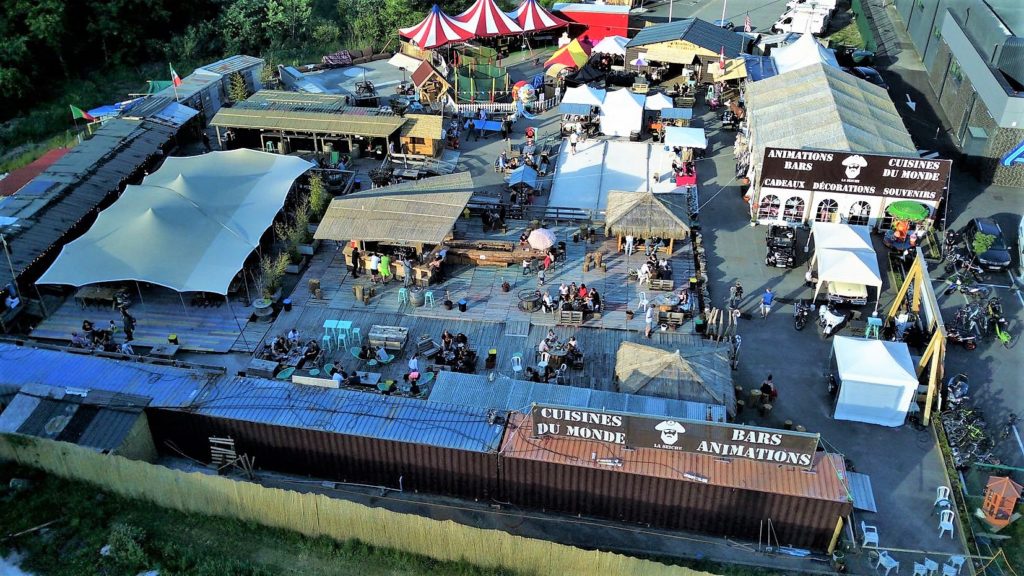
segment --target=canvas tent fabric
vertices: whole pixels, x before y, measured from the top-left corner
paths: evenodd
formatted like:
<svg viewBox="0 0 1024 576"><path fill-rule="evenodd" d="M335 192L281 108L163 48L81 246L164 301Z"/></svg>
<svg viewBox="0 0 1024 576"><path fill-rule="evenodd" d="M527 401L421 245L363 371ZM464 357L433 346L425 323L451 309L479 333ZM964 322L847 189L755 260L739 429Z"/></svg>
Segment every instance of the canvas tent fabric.
<svg viewBox="0 0 1024 576"><path fill-rule="evenodd" d="M326 239L344 242L351 240L382 242L392 245L440 244L454 226L473 193L473 180L467 171L446 175L382 187L337 198L332 201L315 234L316 239Z"/></svg>
<svg viewBox="0 0 1024 576"><path fill-rule="evenodd" d="M773 49L771 55L776 65L778 72L782 74L814 64L821 64L837 68L839 67L833 51L823 46L810 34L803 34L795 41L790 44Z"/></svg>
<svg viewBox="0 0 1024 576"><path fill-rule="evenodd" d="M716 82L722 82L741 79L747 77L746 62L745 58L738 58L725 61L724 71L718 63L710 64L711 72Z"/></svg>
<svg viewBox="0 0 1024 576"><path fill-rule="evenodd" d="M645 96L636 94L626 88L606 93L600 117L602 133L609 136L629 136L632 131L641 131L642 125Z"/></svg>
<svg viewBox="0 0 1024 576"><path fill-rule="evenodd" d="M532 167L524 165L517 168L510 173L508 180L509 186L523 185L535 189L537 188L537 182L538 174Z"/></svg>
<svg viewBox="0 0 1024 576"><path fill-rule="evenodd" d="M665 145L672 147L677 146L705 149L707 146L707 139L703 128L683 127L670 126L665 129L665 137L664 141Z"/></svg>
<svg viewBox="0 0 1024 576"><path fill-rule="evenodd" d="M814 149L917 156L916 147L886 90L830 66L819 63L749 84L746 93L746 105L754 147L751 153L751 167L759 166L766 147Z"/></svg>
<svg viewBox="0 0 1024 576"><path fill-rule="evenodd" d="M817 263L818 277L820 282L837 282L869 286L880 288L882 283L878 265L876 253L872 250L817 249L814 256Z"/></svg>
<svg viewBox="0 0 1024 576"><path fill-rule="evenodd" d="M128 186L116 202L98 215L95 223L83 236L65 246L55 262L37 283L79 286L102 282L125 281L149 282L180 292L204 292L226 294L231 281L282 207L294 180L312 167L311 163L296 157L240 149L215 152L193 157L168 157L158 171L146 177L141 185Z"/></svg>
<svg viewBox="0 0 1024 576"><path fill-rule="evenodd" d="M854 225L826 222L813 222L811 233L816 249L874 250L870 235L870 226Z"/></svg>
<svg viewBox="0 0 1024 576"><path fill-rule="evenodd" d="M478 38L522 34L522 29L516 21L498 7L494 0L476 0L466 11L454 17L456 21L460 22Z"/></svg>
<svg viewBox="0 0 1024 576"><path fill-rule="evenodd" d="M724 405L732 416L735 412L735 396L729 364L723 351L712 347L695 346L673 351L668 351L630 342L623 342L617 351L615 368L619 391L624 392L720 405Z"/></svg>
<svg viewBox="0 0 1024 576"><path fill-rule="evenodd" d="M836 336L832 342L841 386L834 415L834 419L862 422L892 427L900 426L904 423L907 412L917 390L918 380L908 347L905 343L873 339L867 339Z"/></svg>
<svg viewBox="0 0 1024 576"><path fill-rule="evenodd" d="M400 29L399 34L421 49L428 50L440 47L450 43L467 41L473 37L473 32L464 25L442 11L439 6L435 4L423 21L416 25L411 27Z"/></svg>
<svg viewBox="0 0 1024 576"><path fill-rule="evenodd" d="M590 49L589 45L581 44L578 39L573 39L570 43L556 50L549 59L545 62L544 67L548 68L556 64L560 64L564 67L573 67L580 68L589 60Z"/></svg>
<svg viewBox="0 0 1024 576"><path fill-rule="evenodd" d="M645 109L659 111L664 109L673 108L673 99L663 93L659 92L652 95L648 96L645 102Z"/></svg>
<svg viewBox="0 0 1024 576"><path fill-rule="evenodd" d="M606 234L622 236L629 235L646 238L656 237L680 239L689 237L690 229L688 218L679 216L686 212L683 206L675 207L670 204L671 195L656 195L650 192L636 192L610 191L608 195L605 222Z"/></svg>
<svg viewBox="0 0 1024 576"><path fill-rule="evenodd" d="M583 85L578 87L568 88L565 92L561 101L562 104L581 104L600 107L603 103L606 96L606 91L588 86L589 85Z"/></svg>
<svg viewBox="0 0 1024 576"><path fill-rule="evenodd" d="M507 13L508 17L515 21L524 33L537 32L567 26L568 22L553 15L535 0L524 0L522 4L514 10Z"/></svg>
<svg viewBox="0 0 1024 576"><path fill-rule="evenodd" d="M598 53L609 54L619 56L625 56L626 52L626 45L630 40L622 36L613 35L602 38L594 47L592 53Z"/></svg>

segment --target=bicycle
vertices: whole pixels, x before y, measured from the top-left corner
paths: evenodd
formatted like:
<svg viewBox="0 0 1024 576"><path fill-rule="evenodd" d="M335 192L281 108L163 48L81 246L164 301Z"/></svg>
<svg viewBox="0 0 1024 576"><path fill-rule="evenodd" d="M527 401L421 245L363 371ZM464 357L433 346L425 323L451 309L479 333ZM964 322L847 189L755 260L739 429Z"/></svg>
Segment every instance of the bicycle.
<svg viewBox="0 0 1024 576"><path fill-rule="evenodd" d="M1006 348L1009 349L1013 342L1013 337L1011 333L1002 329L999 322L997 321L991 324L994 328L997 340Z"/></svg>

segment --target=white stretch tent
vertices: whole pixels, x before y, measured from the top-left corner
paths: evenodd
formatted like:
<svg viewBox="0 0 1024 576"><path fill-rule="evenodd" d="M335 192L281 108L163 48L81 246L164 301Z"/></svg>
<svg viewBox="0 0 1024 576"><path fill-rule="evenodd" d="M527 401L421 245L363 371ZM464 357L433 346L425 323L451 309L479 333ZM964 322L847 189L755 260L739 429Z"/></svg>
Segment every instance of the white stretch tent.
<svg viewBox="0 0 1024 576"><path fill-rule="evenodd" d="M815 300L821 288L826 282L836 282L872 286L876 288L876 310L882 285L877 256L872 245L868 227L842 224L814 222L811 234L815 243L815 252L811 262L811 268L817 267L819 281L815 290Z"/></svg>
<svg viewBox="0 0 1024 576"><path fill-rule="evenodd" d="M55 262L39 280L38 284L59 284L77 286L95 283L132 280L160 285L179 292L197 291L226 294L231 281L281 209L294 180L313 166L309 162L296 157L240 149L206 154L200 156L167 158L159 170L146 177L141 185L127 186L123 194L115 203L98 215L95 223L83 236L65 246Z"/></svg>
<svg viewBox="0 0 1024 576"><path fill-rule="evenodd" d="M567 89L561 101L561 104L580 104L600 107L605 99L606 93L604 90L596 89L586 85L579 86Z"/></svg>
<svg viewBox="0 0 1024 576"><path fill-rule="evenodd" d="M642 95L636 94L626 88L606 93L602 107L600 119L601 123L601 131L607 136L629 136L631 132L642 130L643 111L646 97Z"/></svg>
<svg viewBox="0 0 1024 576"><path fill-rule="evenodd" d="M834 415L834 419L855 421L893 427L902 425L918 387L918 380L908 347L906 343L836 336L833 345L841 386Z"/></svg>
<svg viewBox="0 0 1024 576"><path fill-rule="evenodd" d="M671 126L665 128L665 136L664 141L665 145L672 147L677 146L705 149L707 146L707 139L703 128L683 127L677 127Z"/></svg>
<svg viewBox="0 0 1024 576"><path fill-rule="evenodd" d="M592 53L599 53L610 54L620 56L625 56L626 52L625 46L629 42L628 38L613 35L602 38L592 49Z"/></svg>
<svg viewBox="0 0 1024 576"><path fill-rule="evenodd" d="M673 100L664 93L659 92L647 97L645 104L645 109L658 111L673 107Z"/></svg>
<svg viewBox="0 0 1024 576"><path fill-rule="evenodd" d="M852 250L874 250L870 235L870 226L854 225L826 222L814 222L808 242L813 238L816 249L834 248Z"/></svg>
<svg viewBox="0 0 1024 576"><path fill-rule="evenodd" d="M771 56L774 60L779 73L782 74L818 63L837 68L839 67L833 51L823 46L810 34L803 34L794 42L788 45L778 47L772 50Z"/></svg>

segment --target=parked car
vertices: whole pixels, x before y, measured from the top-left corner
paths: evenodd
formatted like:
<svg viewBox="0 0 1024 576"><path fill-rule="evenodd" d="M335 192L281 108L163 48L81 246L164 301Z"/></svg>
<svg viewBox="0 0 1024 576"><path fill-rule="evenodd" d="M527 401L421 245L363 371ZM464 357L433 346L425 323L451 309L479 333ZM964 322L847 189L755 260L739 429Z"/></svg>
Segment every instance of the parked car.
<svg viewBox="0 0 1024 576"><path fill-rule="evenodd" d="M842 67L867 66L872 66L875 55L874 52L850 46L838 46L833 49L838 64Z"/></svg>
<svg viewBox="0 0 1024 576"><path fill-rule="evenodd" d="M844 71L869 82L884 89L888 90L889 86L878 72L878 71L873 68L864 66L856 66L854 67L843 68Z"/></svg>
<svg viewBox="0 0 1024 576"><path fill-rule="evenodd" d="M714 21L714 25L718 27L726 29L731 31L735 29L735 25L731 21L718 19Z"/></svg>
<svg viewBox="0 0 1024 576"><path fill-rule="evenodd" d="M796 251L797 241L796 230L785 225L773 225L769 227L766 237L766 251L765 264L771 267L792 268L796 266Z"/></svg>
<svg viewBox="0 0 1024 576"><path fill-rule="evenodd" d="M990 218L975 218L969 222L962 232L968 252L985 270L1000 271L1007 269L1011 263L1011 257L1001 229L996 221ZM994 236L995 239L987 250L979 254L975 253L974 240L979 233Z"/></svg>

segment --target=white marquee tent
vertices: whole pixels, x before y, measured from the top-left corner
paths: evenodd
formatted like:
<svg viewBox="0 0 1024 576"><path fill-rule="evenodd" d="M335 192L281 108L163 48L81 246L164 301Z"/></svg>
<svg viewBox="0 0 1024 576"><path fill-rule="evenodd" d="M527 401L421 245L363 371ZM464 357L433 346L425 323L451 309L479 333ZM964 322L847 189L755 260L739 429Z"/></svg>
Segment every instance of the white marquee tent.
<svg viewBox="0 0 1024 576"><path fill-rule="evenodd" d="M854 225L826 222L813 222L811 234L808 240L814 239L815 249L823 249L830 248L860 250L874 250L870 235L870 226Z"/></svg>
<svg viewBox="0 0 1024 576"><path fill-rule="evenodd" d="M705 132L703 128L683 127L677 127L671 126L665 128L665 136L664 141L665 145L672 147L676 146L705 149L707 146L707 141Z"/></svg>
<svg viewBox="0 0 1024 576"><path fill-rule="evenodd" d="M779 73L782 74L818 63L837 68L839 67L833 51L824 47L812 34L803 34L793 43L775 48L771 53Z"/></svg>
<svg viewBox="0 0 1024 576"><path fill-rule="evenodd" d="M894 427L902 425L917 389L918 381L908 347L906 343L836 336L833 345L841 386L834 415L834 419L855 421Z"/></svg>
<svg viewBox="0 0 1024 576"><path fill-rule="evenodd" d="M607 136L629 136L631 132L642 130L645 96L636 94L626 88L606 93L602 107L600 119L601 123L601 131Z"/></svg>
<svg viewBox="0 0 1024 576"><path fill-rule="evenodd" d="M877 256L871 243L868 227L839 224L814 222L811 234L815 243L815 252L811 262L811 268L817 267L819 281L815 291L815 300L822 286L828 281L876 287L876 309L882 285Z"/></svg>
<svg viewBox="0 0 1024 576"><path fill-rule="evenodd" d="M629 42L628 38L613 35L602 38L592 50L592 53L602 53L620 56L625 56L626 50L625 46Z"/></svg>
<svg viewBox="0 0 1024 576"><path fill-rule="evenodd" d="M663 93L659 92L647 97L645 104L645 109L658 111L673 107L673 99Z"/></svg>
<svg viewBox="0 0 1024 576"><path fill-rule="evenodd" d="M159 170L146 177L141 185L130 185L115 203L98 215L96 221L84 235L64 247L54 264L43 275L37 283L79 286L101 282L134 281L153 283L180 292L204 292L226 294L230 283L282 207L294 180L313 166L308 162L296 157L240 149L188 157L169 157Z"/></svg>
<svg viewBox="0 0 1024 576"><path fill-rule="evenodd" d="M561 101L562 104L581 104L600 107L605 100L606 94L604 90L593 88L587 85L580 86L567 89Z"/></svg>

